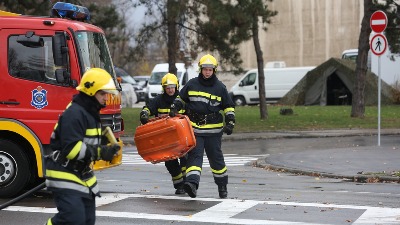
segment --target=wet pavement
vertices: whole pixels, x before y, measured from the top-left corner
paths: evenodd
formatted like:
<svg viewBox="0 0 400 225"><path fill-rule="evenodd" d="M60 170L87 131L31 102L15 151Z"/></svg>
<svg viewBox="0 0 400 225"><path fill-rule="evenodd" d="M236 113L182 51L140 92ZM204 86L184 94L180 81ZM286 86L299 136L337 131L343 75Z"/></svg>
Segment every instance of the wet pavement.
<svg viewBox="0 0 400 225"><path fill-rule="evenodd" d="M352 146L336 148L331 147L309 150L300 149L296 151L270 153L267 157L258 159L256 165L267 169L276 170L305 175L347 179L360 182L400 182L400 177L396 175L400 168L400 140L396 143L387 144L380 142L381 137L391 135L400 135L400 130L396 129L381 129L378 135L378 129L364 129L362 130L331 130L274 132L252 133L235 133L231 135L223 135L223 141L240 141L266 139L288 139L305 138L319 138L326 137L335 138L355 136L365 137L373 139L375 144L364 146ZM134 144L133 137L123 137L122 140L126 143Z"/></svg>

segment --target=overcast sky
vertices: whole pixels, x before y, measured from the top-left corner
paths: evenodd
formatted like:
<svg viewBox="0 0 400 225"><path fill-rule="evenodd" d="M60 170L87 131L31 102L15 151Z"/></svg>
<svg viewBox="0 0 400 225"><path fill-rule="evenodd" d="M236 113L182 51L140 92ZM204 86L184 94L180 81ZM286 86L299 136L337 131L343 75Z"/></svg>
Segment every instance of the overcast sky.
<svg viewBox="0 0 400 225"><path fill-rule="evenodd" d="M126 22L129 27L134 29L137 30L137 26L138 27L142 24L144 19L145 7L140 7L134 8L132 5L131 1L123 0L113 0L113 2L121 12L125 12L126 10ZM132 1L135 2L135 0Z"/></svg>

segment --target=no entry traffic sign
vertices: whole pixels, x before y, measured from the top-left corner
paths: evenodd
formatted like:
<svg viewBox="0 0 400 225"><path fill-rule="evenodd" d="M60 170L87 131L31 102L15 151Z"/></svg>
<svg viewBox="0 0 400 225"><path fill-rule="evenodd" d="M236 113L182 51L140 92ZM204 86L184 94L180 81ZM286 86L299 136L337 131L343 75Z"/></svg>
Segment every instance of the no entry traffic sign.
<svg viewBox="0 0 400 225"><path fill-rule="evenodd" d="M373 32L374 31L376 33L380 33L384 31L386 29L387 23L388 20L386 15L383 11L379 10L377 11L376 11L371 15L370 22L370 26Z"/></svg>
<svg viewBox="0 0 400 225"><path fill-rule="evenodd" d="M373 54L379 56L383 54L386 51L387 47L387 40L385 36L381 34L375 34L372 38L370 44L370 48Z"/></svg>

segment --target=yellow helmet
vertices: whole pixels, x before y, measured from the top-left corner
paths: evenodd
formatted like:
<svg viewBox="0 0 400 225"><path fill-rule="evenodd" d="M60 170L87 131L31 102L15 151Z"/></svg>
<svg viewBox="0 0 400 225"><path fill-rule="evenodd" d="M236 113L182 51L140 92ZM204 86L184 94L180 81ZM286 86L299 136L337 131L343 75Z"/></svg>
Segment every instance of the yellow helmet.
<svg viewBox="0 0 400 225"><path fill-rule="evenodd" d="M161 86L162 84L163 88L168 85L176 85L176 89L178 90L179 89L179 85L178 81L177 76L171 73L166 73L168 74L164 75L161 81Z"/></svg>
<svg viewBox="0 0 400 225"><path fill-rule="evenodd" d="M208 54L200 58L198 65L200 69L205 68L212 68L216 70L217 66L218 68L218 63L217 61L212 55Z"/></svg>
<svg viewBox="0 0 400 225"><path fill-rule="evenodd" d="M95 96L96 92L100 90L116 95L118 94L115 84L111 76L108 72L103 69L99 68L92 68L88 70L87 70L82 77L80 84L75 88L79 91L84 93L90 96Z"/></svg>

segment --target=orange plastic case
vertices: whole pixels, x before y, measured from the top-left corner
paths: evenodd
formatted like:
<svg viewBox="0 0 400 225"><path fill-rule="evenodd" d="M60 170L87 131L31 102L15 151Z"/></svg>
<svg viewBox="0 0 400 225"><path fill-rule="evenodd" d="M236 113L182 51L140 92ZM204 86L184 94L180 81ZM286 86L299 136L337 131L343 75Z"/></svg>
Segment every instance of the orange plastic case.
<svg viewBox="0 0 400 225"><path fill-rule="evenodd" d="M138 126L134 135L134 139L139 155L145 160L152 163L156 163L170 160L182 157L189 151L195 147L196 141L193 130L188 117L184 115L181 115L173 117L166 116L150 119L147 124Z"/></svg>

